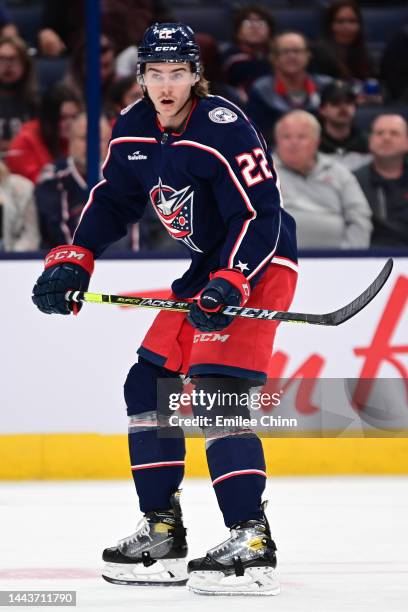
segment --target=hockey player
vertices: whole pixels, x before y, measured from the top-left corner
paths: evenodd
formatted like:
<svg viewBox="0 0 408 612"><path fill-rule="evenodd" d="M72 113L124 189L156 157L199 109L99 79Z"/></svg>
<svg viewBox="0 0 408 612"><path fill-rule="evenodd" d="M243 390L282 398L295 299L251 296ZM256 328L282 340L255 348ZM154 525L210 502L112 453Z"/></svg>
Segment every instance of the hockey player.
<svg viewBox="0 0 408 612"><path fill-rule="evenodd" d="M178 493L184 472L185 447L183 435L168 437L159 435L157 424L157 382L160 377L180 381L180 374L188 374L198 389L246 389L265 383L277 323L231 318L219 312L223 305L245 305L287 311L292 299L297 278L295 222L283 209L277 176L261 135L238 107L221 97L208 95L208 84L203 77L198 47L191 29L183 24L165 23L149 27L138 50L138 76L145 98L124 109L116 124L103 170L104 179L94 187L71 244L54 248L45 258L45 269L34 287L33 302L44 313L71 314L81 306L64 300L67 290L87 290L95 260L109 244L125 235L127 224L140 220L148 200L172 238L183 242L191 254L191 265L184 275L172 284L172 297L197 298L188 314L161 311L138 349L139 360L130 370L123 388L129 417L129 448L133 476L143 517L135 533L103 552L105 580L120 584L186 584L196 593L238 593L277 594L280 588L275 575L275 549L261 498L267 481L261 440L251 431L224 428L221 435L207 439L206 452L212 482L230 537L200 558L186 563L187 546ZM201 342L212 334L215 341L222 329L223 342Z"/></svg>

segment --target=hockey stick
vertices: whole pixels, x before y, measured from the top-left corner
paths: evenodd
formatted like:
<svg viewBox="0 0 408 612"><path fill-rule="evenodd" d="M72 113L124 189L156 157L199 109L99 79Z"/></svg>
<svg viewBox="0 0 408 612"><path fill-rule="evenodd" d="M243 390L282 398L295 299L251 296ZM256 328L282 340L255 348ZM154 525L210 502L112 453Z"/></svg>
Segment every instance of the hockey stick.
<svg viewBox="0 0 408 612"><path fill-rule="evenodd" d="M227 315L254 319L273 320L298 323L304 323L329 326L338 326L354 316L369 304L382 288L390 275L393 265L393 260L389 258L378 276L364 292L347 305L335 311L324 314L316 314L300 313L243 307L227 306L219 311ZM150 308L184 313L188 312L192 301L181 301L150 298L103 294L75 291L71 291L66 294L66 301L100 303L143 308Z"/></svg>

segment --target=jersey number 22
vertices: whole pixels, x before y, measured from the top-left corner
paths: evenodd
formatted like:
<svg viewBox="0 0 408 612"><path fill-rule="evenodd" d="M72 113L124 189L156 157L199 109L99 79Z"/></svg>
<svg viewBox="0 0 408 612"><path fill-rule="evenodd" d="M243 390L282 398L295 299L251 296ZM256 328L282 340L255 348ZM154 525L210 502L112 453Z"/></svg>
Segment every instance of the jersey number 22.
<svg viewBox="0 0 408 612"><path fill-rule="evenodd" d="M241 172L247 186L250 187L265 180L274 177L271 171L268 167L268 161L262 148L258 147L249 152L240 154L235 158L241 170Z"/></svg>

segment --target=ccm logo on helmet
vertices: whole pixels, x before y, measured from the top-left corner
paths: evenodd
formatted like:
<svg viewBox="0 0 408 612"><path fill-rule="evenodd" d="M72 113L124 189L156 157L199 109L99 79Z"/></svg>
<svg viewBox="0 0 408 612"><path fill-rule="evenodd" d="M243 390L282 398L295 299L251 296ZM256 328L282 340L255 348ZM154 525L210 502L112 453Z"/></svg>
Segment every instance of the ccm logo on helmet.
<svg viewBox="0 0 408 612"><path fill-rule="evenodd" d="M73 258L78 260L82 260L85 256L85 254L83 253L79 253L74 250L67 250L63 251L60 251L56 253L53 253L48 256L45 261L45 265L48 265L48 263L54 260L57 260L69 258Z"/></svg>
<svg viewBox="0 0 408 612"><path fill-rule="evenodd" d="M168 46L156 46L153 50L158 52L161 51L177 51L178 47L176 46L172 46L166 45Z"/></svg>

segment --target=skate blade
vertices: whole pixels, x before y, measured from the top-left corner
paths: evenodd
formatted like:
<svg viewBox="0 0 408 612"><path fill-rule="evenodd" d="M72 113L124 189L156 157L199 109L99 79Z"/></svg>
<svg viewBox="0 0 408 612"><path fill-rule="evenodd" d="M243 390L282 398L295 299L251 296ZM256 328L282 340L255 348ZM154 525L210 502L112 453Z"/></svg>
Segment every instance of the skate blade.
<svg viewBox="0 0 408 612"><path fill-rule="evenodd" d="M152 565L145 567L142 563L132 564L126 564L106 563L101 574L103 579L113 584L136 586L184 586L187 582L188 577L187 572L187 563L185 559L166 559L164 560L158 560Z"/></svg>
<svg viewBox="0 0 408 612"><path fill-rule="evenodd" d="M218 571L199 571L191 572L186 586L194 593L202 595L226 595L271 596L280 594L280 586L277 580L273 568L258 567L246 568L244 576L226 575Z"/></svg>
<svg viewBox="0 0 408 612"><path fill-rule="evenodd" d="M185 586L187 583L187 578L183 580L176 582L169 582L147 581L127 581L123 580L113 579L102 574L102 578L106 581L112 584L132 586L164 586L168 587Z"/></svg>

